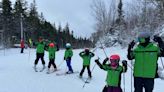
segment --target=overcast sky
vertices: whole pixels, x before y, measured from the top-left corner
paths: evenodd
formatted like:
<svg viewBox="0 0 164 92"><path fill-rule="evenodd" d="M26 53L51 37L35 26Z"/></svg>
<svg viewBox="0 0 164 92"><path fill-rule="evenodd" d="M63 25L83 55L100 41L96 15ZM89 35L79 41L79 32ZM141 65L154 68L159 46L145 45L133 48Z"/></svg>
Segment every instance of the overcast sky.
<svg viewBox="0 0 164 92"><path fill-rule="evenodd" d="M37 6L37 8L39 12L43 12L44 16L46 19L46 20L51 22L52 23L56 22L56 26L58 26L59 22L63 27L68 22L70 25L70 29L73 30L74 30L74 34L77 36L88 37L94 32L93 25L94 27L94 19L91 14L91 10L90 6L92 2L92 0L36 0ZM33 3L33 0L25 0L28 1L29 6L32 1ZM13 2L11 3L15 2L15 0L10 0Z"/></svg>
<svg viewBox="0 0 164 92"><path fill-rule="evenodd" d="M91 15L91 12L90 5L92 1L93 0L36 0L37 6L37 8L39 12L43 12L44 16L46 19L46 20L51 22L52 23L56 22L56 26L58 26L59 22L63 27L68 22L71 30L74 30L74 34L77 36L88 37L94 32L93 27L93 23L94 25L93 19ZM33 0L25 0L30 3L29 4L29 6L32 1L33 3ZM11 0L13 4L13 2L16 0Z"/></svg>

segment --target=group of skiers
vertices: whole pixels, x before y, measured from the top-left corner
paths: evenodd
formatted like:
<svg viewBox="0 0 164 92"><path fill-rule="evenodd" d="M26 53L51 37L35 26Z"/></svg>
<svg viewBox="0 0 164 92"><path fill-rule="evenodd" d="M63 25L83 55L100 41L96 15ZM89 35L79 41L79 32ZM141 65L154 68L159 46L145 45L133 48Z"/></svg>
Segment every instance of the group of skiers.
<svg viewBox="0 0 164 92"><path fill-rule="evenodd" d="M48 69L48 73L50 71L50 67L53 66L55 72L57 69L57 67L55 63L55 54L57 50L58 52L59 48L58 47L53 41L49 42L48 41L48 45L44 42L42 37L39 37L38 42L33 43L34 46L36 46L36 59L34 63L34 68L36 72L37 70L36 66L38 63L39 59L41 59L43 67L42 71L46 68L44 58L44 54L45 50L48 51L49 55L49 60Z"/></svg>
<svg viewBox="0 0 164 92"><path fill-rule="evenodd" d="M154 79L159 77L157 72L158 68L158 58L164 56L164 44L162 40L158 35L154 36L154 42L151 42L150 38L151 36L149 32L141 32L138 36L137 42L133 40L130 44L129 44L127 52L128 51L127 57L131 62L134 58L134 62L133 69L130 67L133 71L134 81L134 92L143 92L143 87L145 90L145 92L153 92L154 86ZM100 68L106 71L107 71L106 84L103 90L103 92L122 92L121 83L121 74L126 72L129 66L126 60L122 60L122 65L120 65L120 62L121 58L119 54L114 54L109 57L105 58L102 64L100 63L99 59L96 59L95 62ZM59 49L57 44L52 41L47 44L49 45L44 44L43 38L39 38L38 42L34 43L37 49L36 52L36 59L34 65L34 69L36 69L36 65L38 64L38 60L41 59L43 65L43 69L45 69L45 62L43 56L44 58L44 50L47 50L49 54L49 58L48 71L50 71L51 64L54 68L54 71L57 71L57 67L55 63L55 54ZM79 55L83 60L83 66L81 71L79 75L80 78L82 78L85 68L87 68L89 78L92 78L92 76L90 68L90 63L91 59L95 54L91 52L89 48L86 48L85 50L79 53ZM65 73L68 74L74 73L73 69L71 65L71 59L73 55L73 52L72 47L70 43L67 43L64 57L64 61L65 59L68 69L69 70Z"/></svg>

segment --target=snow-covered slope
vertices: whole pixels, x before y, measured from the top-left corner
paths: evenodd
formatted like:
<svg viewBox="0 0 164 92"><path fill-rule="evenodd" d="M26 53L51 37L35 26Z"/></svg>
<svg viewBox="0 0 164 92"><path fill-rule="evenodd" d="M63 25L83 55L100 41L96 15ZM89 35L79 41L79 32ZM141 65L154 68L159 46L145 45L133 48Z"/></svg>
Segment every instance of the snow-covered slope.
<svg viewBox="0 0 164 92"><path fill-rule="evenodd" d="M28 50L30 49L26 49L24 54L20 54L20 49L10 49L6 50L0 50L0 92L101 92L102 88L104 87L105 83L106 72L102 70L98 67L96 66L92 74L93 75L93 79L91 80L90 84L86 84L85 88L82 88L84 82L78 78L78 74L69 75L65 76L56 76L56 73L50 74L46 74L46 70L42 72L34 72L33 68L33 64L35 59L35 51L34 49ZM82 60L78 55L80 51L83 51L80 49L76 50L74 50L74 55L72 61L72 65L74 70L76 71L80 71L82 67ZM107 50L106 48L107 55L116 54L120 54L122 59L126 59L126 49L114 48L108 48ZM130 67L125 75L125 80L126 82L124 86L122 81L122 88L126 87L126 92L130 92L131 86L131 72ZM155 88L154 92L163 92L164 88L163 89L164 82L159 79L155 79ZM102 61L105 57L103 50L99 49L95 51L96 56L92 59L92 63L91 70L95 63L94 60L99 56L101 60ZM64 50L60 50L56 55L56 64L58 65L62 62L63 58ZM62 70L57 72L63 72L66 70L66 66L65 62L58 68ZM46 65L48 62L48 55L46 51L45 57ZM43 68L40 62L39 63L37 67L39 68ZM84 75L87 79L87 71L85 71Z"/></svg>

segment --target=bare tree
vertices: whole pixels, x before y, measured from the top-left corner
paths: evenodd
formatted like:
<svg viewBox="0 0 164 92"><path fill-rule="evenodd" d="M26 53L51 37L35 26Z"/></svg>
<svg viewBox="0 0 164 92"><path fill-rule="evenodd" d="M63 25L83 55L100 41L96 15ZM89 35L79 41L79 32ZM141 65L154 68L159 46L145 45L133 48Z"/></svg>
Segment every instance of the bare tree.
<svg viewBox="0 0 164 92"><path fill-rule="evenodd" d="M135 37L137 36L138 32L143 31L148 31L152 33L153 34L158 27L164 23L164 0L135 0L131 3L124 3L123 0L111 0L110 4L105 3L105 0L94 0L91 8L92 8L93 13L92 11L93 17L94 17L96 22L95 24L95 28L96 32L92 35L93 39L99 40L99 38L103 39L104 40L104 44L111 44L112 41L120 44L124 46L131 40ZM129 7L124 10L123 6L127 6Z"/></svg>
<svg viewBox="0 0 164 92"><path fill-rule="evenodd" d="M93 4L91 5L92 13L93 17L94 17L96 22L95 25L95 30L98 32L93 34L94 36L94 38L99 38L100 37L108 33L113 33L113 32L115 28L116 11L116 5L115 7L116 3L115 0L110 0L112 1L108 4L110 5L106 5L104 1L100 0L93 0ZM97 40L99 39L95 39Z"/></svg>

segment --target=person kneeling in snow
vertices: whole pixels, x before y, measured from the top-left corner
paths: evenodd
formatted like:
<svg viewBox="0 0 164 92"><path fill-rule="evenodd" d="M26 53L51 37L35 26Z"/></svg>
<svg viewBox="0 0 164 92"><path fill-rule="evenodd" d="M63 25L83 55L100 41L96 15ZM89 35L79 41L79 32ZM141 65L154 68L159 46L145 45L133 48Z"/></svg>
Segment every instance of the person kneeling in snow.
<svg viewBox="0 0 164 92"><path fill-rule="evenodd" d="M82 76L86 67L87 67L88 71L89 78L91 78L92 77L90 69L90 61L93 56L94 58L94 53L90 52L88 47L87 49L86 47L85 51L84 51L79 54L80 56L81 58L82 56L83 62L83 67L80 73L80 78L82 78Z"/></svg>
<svg viewBox="0 0 164 92"><path fill-rule="evenodd" d="M54 71L58 70L57 69L56 65L54 61L55 61L55 55L56 51L60 50L59 49L57 45L52 42L49 44L48 53L49 51L49 61L48 68L48 72L50 72L50 70L51 64L54 68Z"/></svg>
<svg viewBox="0 0 164 92"><path fill-rule="evenodd" d="M98 59L96 60L95 61L101 69L105 70L106 72L107 70L107 74L106 83L107 83L102 92L122 92L122 90L120 86L121 86L121 74L126 72L127 70L127 61L125 60L122 61L122 66L119 65L120 58L119 55L111 55L110 57L110 64L106 64L109 59L109 58L106 58L103 62L103 64L100 63Z"/></svg>
<svg viewBox="0 0 164 92"><path fill-rule="evenodd" d="M64 61L65 59L67 64L68 70L66 73L68 74L73 73L73 70L71 64L71 59L73 55L73 51L72 50L71 45L72 44L68 43L66 45L65 55L64 56Z"/></svg>

